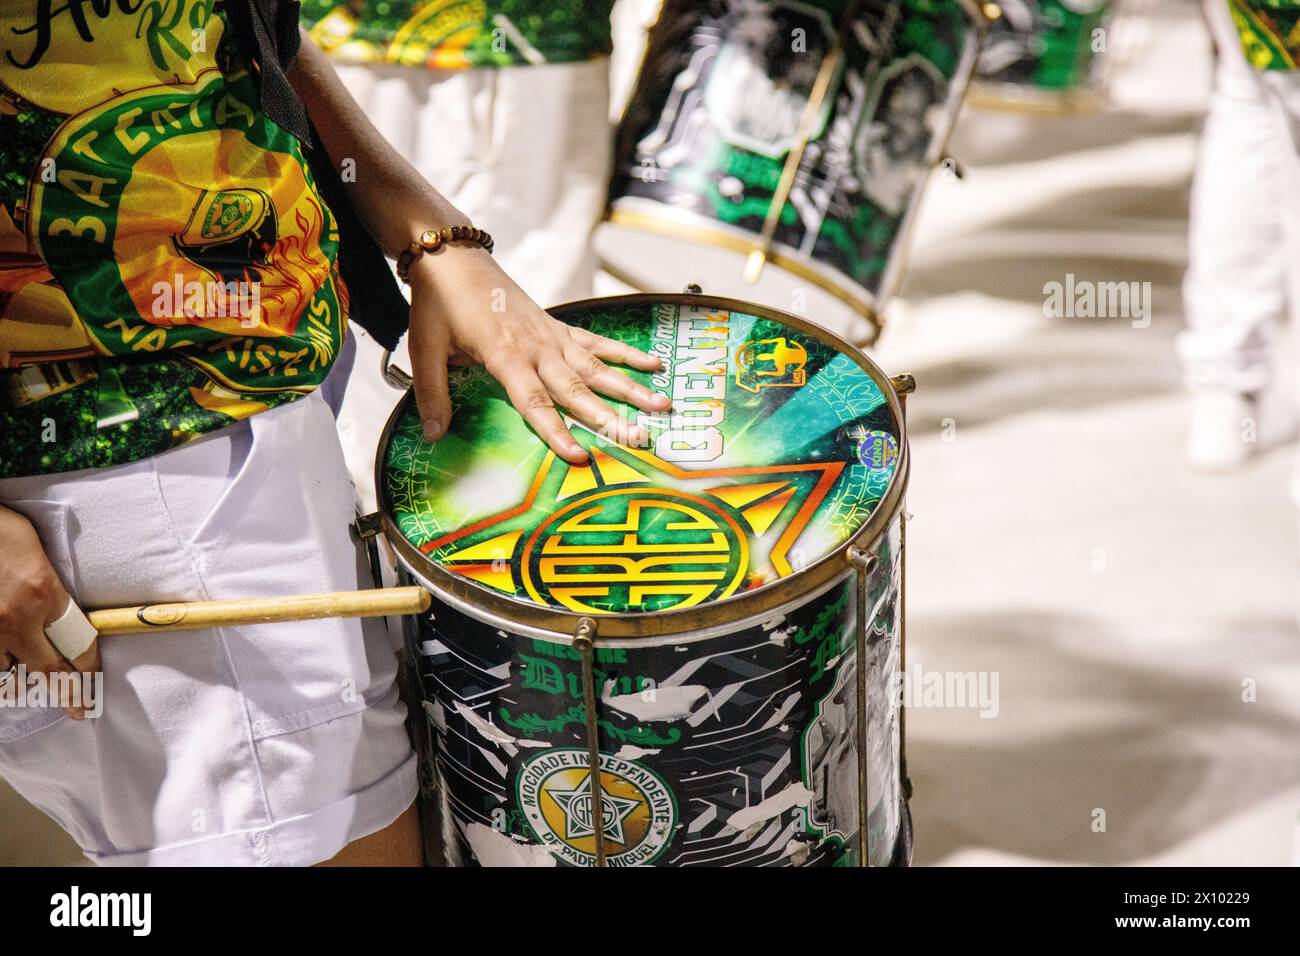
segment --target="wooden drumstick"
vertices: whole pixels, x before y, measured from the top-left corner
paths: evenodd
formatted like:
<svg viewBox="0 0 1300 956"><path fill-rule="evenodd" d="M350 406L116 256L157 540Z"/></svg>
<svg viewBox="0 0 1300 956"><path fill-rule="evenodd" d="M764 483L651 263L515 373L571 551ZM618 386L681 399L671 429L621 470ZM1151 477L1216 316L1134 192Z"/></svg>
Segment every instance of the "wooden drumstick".
<svg viewBox="0 0 1300 956"><path fill-rule="evenodd" d="M421 613L429 608L432 595L423 587L396 587L389 588L251 599L162 604L91 611L87 617L100 636L152 632L167 632L328 618L370 617Z"/></svg>

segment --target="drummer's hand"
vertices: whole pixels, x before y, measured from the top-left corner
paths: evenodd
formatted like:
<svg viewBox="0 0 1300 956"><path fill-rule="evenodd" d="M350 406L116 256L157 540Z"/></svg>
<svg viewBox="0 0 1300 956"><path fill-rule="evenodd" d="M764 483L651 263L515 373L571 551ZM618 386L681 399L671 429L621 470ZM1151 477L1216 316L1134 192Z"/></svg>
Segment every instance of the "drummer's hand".
<svg viewBox="0 0 1300 956"><path fill-rule="evenodd" d="M101 666L97 641L84 653L71 663L64 659L44 634L44 628L59 618L67 608L69 596L47 557L35 530L25 516L0 506L0 553L4 553L6 568L0 579L0 674L5 673L14 662L21 662L29 673L74 672L93 673L101 670ZM84 707L69 706L64 708L73 719L84 719Z"/></svg>
<svg viewBox="0 0 1300 956"><path fill-rule="evenodd" d="M447 386L447 364L481 364L504 385L514 406L557 454L573 463L587 462L587 454L567 429L556 405L608 440L633 447L646 446L650 439L644 429L626 420L595 392L622 400L652 414L669 410L670 399L639 384L604 363L613 362L644 371L659 370L661 359L632 347L565 324L551 317L514 283L483 248L451 244L435 254L422 256L410 268L411 299L409 349L413 366L414 388L426 439L435 441L446 432L452 413Z"/></svg>

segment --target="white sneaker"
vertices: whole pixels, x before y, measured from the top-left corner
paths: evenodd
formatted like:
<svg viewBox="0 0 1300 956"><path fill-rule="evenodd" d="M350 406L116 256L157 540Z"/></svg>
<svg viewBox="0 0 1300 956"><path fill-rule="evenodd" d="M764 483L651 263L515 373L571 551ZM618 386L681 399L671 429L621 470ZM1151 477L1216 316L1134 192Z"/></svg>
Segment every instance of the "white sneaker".
<svg viewBox="0 0 1300 956"><path fill-rule="evenodd" d="M1226 389L1199 390L1192 393L1187 455L1192 467L1205 472L1220 473L1237 468L1256 455L1296 440L1299 422L1294 398L1285 383L1276 382L1255 393L1244 393Z"/></svg>
<svg viewBox="0 0 1300 956"><path fill-rule="evenodd" d="M1191 466L1199 471L1217 473L1230 471L1244 464L1258 448L1259 428L1257 418L1257 403L1254 396L1228 390L1217 389L1196 391L1191 395L1190 417L1186 456Z"/></svg>

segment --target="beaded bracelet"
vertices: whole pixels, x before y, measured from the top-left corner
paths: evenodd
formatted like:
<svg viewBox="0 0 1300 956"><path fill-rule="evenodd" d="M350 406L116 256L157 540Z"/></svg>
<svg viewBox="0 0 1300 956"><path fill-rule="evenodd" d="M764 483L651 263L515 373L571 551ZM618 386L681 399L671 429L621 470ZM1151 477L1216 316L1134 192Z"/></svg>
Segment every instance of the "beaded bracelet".
<svg viewBox="0 0 1300 956"><path fill-rule="evenodd" d="M403 283L409 284L409 269L413 262L426 253L433 253L449 242L462 241L477 244L491 253L495 244L489 233L476 227L459 225L437 230L428 230L401 252L397 260L397 274Z"/></svg>

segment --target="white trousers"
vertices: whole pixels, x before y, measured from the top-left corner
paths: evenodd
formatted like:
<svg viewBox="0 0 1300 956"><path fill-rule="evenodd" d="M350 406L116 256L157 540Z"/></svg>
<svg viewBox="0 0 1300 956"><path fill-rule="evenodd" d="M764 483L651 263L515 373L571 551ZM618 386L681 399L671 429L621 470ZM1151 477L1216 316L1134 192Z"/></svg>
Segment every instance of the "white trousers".
<svg viewBox="0 0 1300 956"><path fill-rule="evenodd" d="M1219 56L1191 194L1189 261L1183 296L1188 327L1177 342L1189 389L1222 388L1249 393L1263 388L1273 376L1275 347L1284 318L1300 316L1300 72L1256 71L1247 64L1225 0L1206 0L1205 13Z"/></svg>
<svg viewBox="0 0 1300 956"><path fill-rule="evenodd" d="M603 212L611 162L612 132L608 117L609 61L600 59L582 63L450 71L384 65L338 66L341 79L380 133L433 185L476 224L494 235L496 256L507 273L543 307L591 296L596 265L589 237ZM356 362L339 419L339 431L349 468L365 509L374 508L374 461L380 432L400 394L382 381L379 371L382 349L358 329ZM410 370L404 346L393 359L397 365Z"/></svg>
<svg viewBox="0 0 1300 956"><path fill-rule="evenodd" d="M320 621L102 638L102 716L76 723L54 708L0 708L0 777L65 828L92 861L118 865L307 865L329 859L351 841L385 827L412 803L416 792L415 761L404 730L405 709L397 697L395 652L382 622ZM162 602L286 595L357 588L358 556L347 531L354 503L328 405L319 392L150 459L99 471L0 480L0 502L31 519L53 564L76 601L89 609Z"/></svg>

